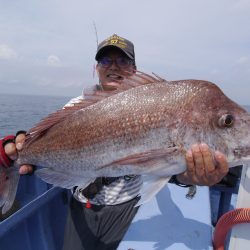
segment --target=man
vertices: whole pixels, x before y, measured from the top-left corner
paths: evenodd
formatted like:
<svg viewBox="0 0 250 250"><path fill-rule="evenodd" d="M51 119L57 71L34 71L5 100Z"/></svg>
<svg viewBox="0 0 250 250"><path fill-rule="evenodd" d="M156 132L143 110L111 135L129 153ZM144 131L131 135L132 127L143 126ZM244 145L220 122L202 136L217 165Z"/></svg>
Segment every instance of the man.
<svg viewBox="0 0 250 250"><path fill-rule="evenodd" d="M116 249L118 246L137 211L135 205L139 199L138 196L142 181L140 176L124 176L115 178L99 178L93 183L83 190L79 187L74 187L70 208L70 213L66 228L64 250L71 249ZM135 72L136 68L135 56L133 43L125 39L114 34L99 44L95 58L98 62L96 68L99 79L99 84L96 88L105 90L109 90L108 83L115 81L119 83L122 80ZM191 184L206 185L213 185L221 180L228 170L228 165L225 156L219 152L215 152L214 157L206 144L198 144L192 146L186 155L187 171L172 178L172 182L183 186ZM15 138L15 142L4 143L4 149L8 157L12 160L16 159L25 137L25 133L21 133ZM32 166L24 165L20 169L20 174L24 174L32 172ZM75 102L83 97L79 97L69 103ZM215 157L216 165L213 162Z"/></svg>

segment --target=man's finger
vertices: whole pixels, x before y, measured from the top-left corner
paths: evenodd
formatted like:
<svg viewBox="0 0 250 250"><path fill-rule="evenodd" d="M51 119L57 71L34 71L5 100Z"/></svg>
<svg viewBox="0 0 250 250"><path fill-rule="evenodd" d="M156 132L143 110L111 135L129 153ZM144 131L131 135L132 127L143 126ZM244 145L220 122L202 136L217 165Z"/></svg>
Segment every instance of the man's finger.
<svg viewBox="0 0 250 250"><path fill-rule="evenodd" d="M187 169L186 171L182 173L177 176L179 181L182 183L186 184L190 184L189 182L193 183L193 177L195 173L194 164L193 158L191 150L188 150L185 155Z"/></svg>
<svg viewBox="0 0 250 250"><path fill-rule="evenodd" d="M26 135L23 133L21 133L17 135L15 140L16 144L16 148L19 150L21 150L23 146L23 144L25 140Z"/></svg>
<svg viewBox="0 0 250 250"><path fill-rule="evenodd" d="M205 172L209 179L210 178L211 178L214 173L215 169L215 164L212 153L211 152L207 144L202 143L200 146L200 147L202 154L205 168Z"/></svg>
<svg viewBox="0 0 250 250"><path fill-rule="evenodd" d="M192 151L190 150L188 150L185 156L187 167L187 171L193 174L195 174L195 167Z"/></svg>
<svg viewBox="0 0 250 250"><path fill-rule="evenodd" d="M197 177L200 178L198 177L203 177L205 173L205 169L204 162L201 150L198 144L194 144L191 148L193 155L195 165L195 169Z"/></svg>
<svg viewBox="0 0 250 250"><path fill-rule="evenodd" d="M30 165L22 165L19 170L19 174L23 175L24 174L28 174L33 172L33 167Z"/></svg>
<svg viewBox="0 0 250 250"><path fill-rule="evenodd" d="M228 165L228 163L225 155L218 151L216 151L214 155L215 157L215 159L217 163L217 167L216 169L219 174L221 177L222 178L227 174L229 170Z"/></svg>
<svg viewBox="0 0 250 250"><path fill-rule="evenodd" d="M8 143L4 146L4 150L6 154L11 160L16 160L17 158L17 154L18 156L16 148L15 143L11 142L9 143Z"/></svg>

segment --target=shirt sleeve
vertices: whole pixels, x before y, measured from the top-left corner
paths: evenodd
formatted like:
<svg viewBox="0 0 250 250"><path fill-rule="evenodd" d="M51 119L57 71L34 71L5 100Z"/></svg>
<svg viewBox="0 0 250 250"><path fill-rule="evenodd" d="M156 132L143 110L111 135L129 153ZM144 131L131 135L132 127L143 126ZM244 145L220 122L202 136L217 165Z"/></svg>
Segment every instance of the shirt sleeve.
<svg viewBox="0 0 250 250"><path fill-rule="evenodd" d="M76 104L80 102L85 99L84 94L84 93L94 91L98 89L98 85L95 85L84 89L82 95L79 96L71 99L68 103L65 104L63 108L68 107L74 106L74 104Z"/></svg>
<svg viewBox="0 0 250 250"><path fill-rule="evenodd" d="M68 107L74 106L74 104L76 104L80 102L80 101L84 99L84 96L82 95L71 99L68 103L65 104L63 108Z"/></svg>

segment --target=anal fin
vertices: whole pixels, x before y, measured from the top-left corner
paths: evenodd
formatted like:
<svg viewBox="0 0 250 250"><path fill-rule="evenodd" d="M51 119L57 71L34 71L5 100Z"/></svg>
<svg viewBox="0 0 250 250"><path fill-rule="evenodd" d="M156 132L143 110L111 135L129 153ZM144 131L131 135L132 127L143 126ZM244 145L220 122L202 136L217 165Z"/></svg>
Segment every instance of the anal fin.
<svg viewBox="0 0 250 250"><path fill-rule="evenodd" d="M167 183L171 177L167 177L151 176L142 176L143 180L143 184L141 188L140 194L141 198L137 204L135 205L138 206L139 206L147 202L153 198Z"/></svg>

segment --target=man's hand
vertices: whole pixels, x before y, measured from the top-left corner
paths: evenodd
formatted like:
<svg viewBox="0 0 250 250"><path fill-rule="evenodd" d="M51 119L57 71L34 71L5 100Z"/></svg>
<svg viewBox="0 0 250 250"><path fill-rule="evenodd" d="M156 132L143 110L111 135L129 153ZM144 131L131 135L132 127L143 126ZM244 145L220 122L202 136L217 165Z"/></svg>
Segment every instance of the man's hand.
<svg viewBox="0 0 250 250"><path fill-rule="evenodd" d="M12 160L16 160L18 156L18 151L20 151L21 150L25 139L25 134L23 133L21 133L17 135L15 139L15 142L10 142L5 145L4 148L6 155ZM33 169L34 168L30 165L22 165L19 170L20 175L21 174L25 174L32 173Z"/></svg>
<svg viewBox="0 0 250 250"><path fill-rule="evenodd" d="M206 144L202 143L203 144L196 144L192 145L191 150L188 150L186 154L186 159L187 169L184 173L177 175L177 179L182 183L187 184L197 185L204 186L202 185L211 186L221 181L221 180L228 172L228 164L225 155L218 151L215 151L214 156L213 155L209 148Z"/></svg>

